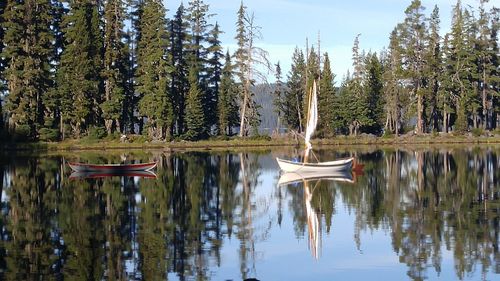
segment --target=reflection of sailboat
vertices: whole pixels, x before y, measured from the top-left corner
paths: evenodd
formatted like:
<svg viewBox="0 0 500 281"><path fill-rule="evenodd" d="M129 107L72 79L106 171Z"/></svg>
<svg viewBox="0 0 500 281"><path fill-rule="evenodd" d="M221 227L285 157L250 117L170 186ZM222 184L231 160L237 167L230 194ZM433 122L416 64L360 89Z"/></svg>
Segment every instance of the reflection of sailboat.
<svg viewBox="0 0 500 281"><path fill-rule="evenodd" d="M151 171L112 171L108 172L104 171L105 172L73 172L69 177L70 179L87 178L94 178L115 177L115 176L122 177L136 177L151 178L155 178L157 177L155 173Z"/></svg>
<svg viewBox="0 0 500 281"><path fill-rule="evenodd" d="M352 173L347 170L342 170L338 171L320 171L313 173L288 172L281 175L277 185L283 185L297 183L304 181L323 180L329 180L333 181L353 183L354 182Z"/></svg>
<svg viewBox="0 0 500 281"><path fill-rule="evenodd" d="M311 253L316 260L320 259L319 258L319 252L321 240L321 237L319 229L319 222L318 215L311 205L312 196L312 192L310 191L309 184L304 181L304 197L305 201L307 218L308 230L308 236L309 246L311 250Z"/></svg>
<svg viewBox="0 0 500 281"><path fill-rule="evenodd" d="M286 172L306 172L329 171L347 170L351 168L354 158L349 158L325 162L307 163L309 152L312 148L310 140L316 128L318 121L318 114L316 82L314 80L312 90L309 95L308 106L308 112L306 125L305 138L306 149L305 150L303 162L297 162L276 158L277 161L281 169Z"/></svg>

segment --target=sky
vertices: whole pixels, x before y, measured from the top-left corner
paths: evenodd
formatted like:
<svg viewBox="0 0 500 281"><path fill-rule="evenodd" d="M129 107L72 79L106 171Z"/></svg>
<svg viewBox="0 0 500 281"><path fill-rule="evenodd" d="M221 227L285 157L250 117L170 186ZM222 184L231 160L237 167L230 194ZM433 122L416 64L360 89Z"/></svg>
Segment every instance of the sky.
<svg viewBox="0 0 500 281"><path fill-rule="evenodd" d="M244 0L248 13L254 13L256 24L261 27L262 38L258 40L255 44L268 52L271 63L280 63L285 80L290 68L292 55L296 46L305 50L307 37L310 45L314 44L317 51L318 32L321 39L321 53L328 52L333 71L336 75L335 81L338 85L347 71L351 69L352 46L356 35L360 34L360 49L379 53L382 49L388 45L390 33L398 23L402 22L405 16L404 11L410 4L412 0L252 0ZM211 13L216 14L209 21L214 24L216 20L224 33L221 37L223 47L232 53L236 48L234 37L236 30L235 26L240 0L205 0ZM440 8L441 34L448 32L451 22L452 6L456 4L456 0L421 0L426 16L431 13L435 4ZM171 18L182 1L186 7L189 0L163 0L168 11L167 16ZM462 0L462 6L470 5L476 8L480 5L478 0ZM500 0L490 0L488 7L495 6L500 8ZM274 80L272 72L268 76L270 81Z"/></svg>

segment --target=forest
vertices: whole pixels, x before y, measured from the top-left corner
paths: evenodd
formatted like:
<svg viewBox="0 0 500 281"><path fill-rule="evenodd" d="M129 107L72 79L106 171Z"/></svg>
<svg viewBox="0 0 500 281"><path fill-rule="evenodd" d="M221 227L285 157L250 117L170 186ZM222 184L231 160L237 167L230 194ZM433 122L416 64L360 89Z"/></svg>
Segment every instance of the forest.
<svg viewBox="0 0 500 281"><path fill-rule="evenodd" d="M167 18L166 9L162 0L7 0L0 3L0 139L7 141L57 141L86 138L119 138L123 135L139 135L146 140L162 141L203 139L234 136L244 137L258 135L262 105L254 90L267 80L261 69L273 70L274 82L267 94L272 96L276 124L273 133L293 132L300 133L304 129L307 94L314 80L319 84L319 122L316 137L324 138L339 135L373 134L379 136L398 135L412 132L416 134L443 133L463 134L471 131L479 135L499 130L500 126L500 92L498 31L500 14L498 7L487 8L488 0L479 0L476 8L458 1L453 5L451 28L447 34L441 34L439 9L436 5L428 15L420 0L413 0L404 12L404 20L395 26L388 39L388 46L379 52L360 50L361 35L353 37L352 58L352 73L346 73L337 86L328 53L320 53L320 40L314 45L294 49L289 73L282 73L280 63L272 63L266 51L258 47L261 28L243 1L234 15L237 49L225 51L220 38L221 30L208 4L201 0L191 0L179 6L172 18Z"/></svg>

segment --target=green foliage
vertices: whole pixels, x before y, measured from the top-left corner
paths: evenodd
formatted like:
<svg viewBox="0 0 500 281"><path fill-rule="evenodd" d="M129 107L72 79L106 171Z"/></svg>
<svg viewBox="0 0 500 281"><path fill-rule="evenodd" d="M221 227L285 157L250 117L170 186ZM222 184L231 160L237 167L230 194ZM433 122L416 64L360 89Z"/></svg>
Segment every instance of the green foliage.
<svg viewBox="0 0 500 281"><path fill-rule="evenodd" d="M91 127L88 132L88 138L91 140L96 140L105 138L107 136L107 132L105 127L99 126L93 126L95 127Z"/></svg>
<svg viewBox="0 0 500 281"><path fill-rule="evenodd" d="M61 117L64 124L69 124L71 128L71 133L78 138L90 127L99 124L102 83L100 75L102 67L102 36L99 25L100 22L99 17L98 5L90 1L82 1L80 2L72 2L71 8L71 12L64 16L65 48L61 56L61 61L57 76L58 91L61 99L60 105Z"/></svg>
<svg viewBox="0 0 500 281"><path fill-rule="evenodd" d="M186 121L187 131L184 137L189 140L198 140L202 138L206 137L205 117L204 112L202 105L202 92L198 85L197 76L198 70L196 66L192 66L190 69L189 81L190 83L190 88L188 92L188 96L186 102Z"/></svg>
<svg viewBox="0 0 500 281"><path fill-rule="evenodd" d="M300 49L296 47L292 57L292 63L290 71L288 75L287 88L284 94L283 103L284 111L284 120L289 129L294 130L302 130L303 128L302 120L303 108L303 98L305 94L304 88L305 82L305 71L306 67L305 60L303 53Z"/></svg>
<svg viewBox="0 0 500 281"><path fill-rule="evenodd" d="M1 62L2 68L6 66L3 76L7 81L9 91L6 101L6 106L9 116L9 130L26 133L26 128L29 128L26 138L36 139L40 127L43 122L43 115L44 109L41 101L50 84L50 66L49 62L52 50L53 33L50 29L51 23L51 4L49 0L31 1L21 1L9 0L3 5L2 25L0 29L4 29L2 44ZM20 126L24 127L18 130Z"/></svg>
<svg viewBox="0 0 500 281"><path fill-rule="evenodd" d="M237 86L234 80L233 75L233 67L230 54L227 51L225 58L225 62L224 66L222 70L221 82L219 92L218 103L217 107L219 135L224 135L228 136L232 135L232 128L238 124L238 112L239 110L237 102Z"/></svg>
<svg viewBox="0 0 500 281"><path fill-rule="evenodd" d="M53 142L58 141L60 136L59 131L58 129L45 128L41 128L39 132L39 139L42 141L49 141Z"/></svg>
<svg viewBox="0 0 500 281"><path fill-rule="evenodd" d="M471 132L473 136L478 137L483 135L484 134L484 130L481 128L474 128L470 130L472 131Z"/></svg>
<svg viewBox="0 0 500 281"><path fill-rule="evenodd" d="M104 82L104 92L103 103L101 104L102 116L108 134L112 134L114 130L121 131L125 121L124 110L124 104L126 95L129 53L123 39L125 35L123 31L125 18L124 3L120 0L108 0L105 5L104 14L105 23L104 34L104 65L102 75Z"/></svg>
<svg viewBox="0 0 500 281"><path fill-rule="evenodd" d="M318 108L319 121L317 130L319 135L325 137L333 136L335 133L335 128L333 127L335 104L336 94L336 90L334 86L334 80L335 76L332 72L329 58L328 53L324 53L324 60L323 69L321 73L321 78L319 83Z"/></svg>
<svg viewBox="0 0 500 281"><path fill-rule="evenodd" d="M150 138L155 139L169 139L172 128L174 117L172 98L168 90L168 86L170 82L170 78L169 74L172 70L169 59L166 52L168 48L168 34L166 29L165 14L165 9L161 1L157 0L149 0L142 3L142 16L139 23L141 34L137 48L137 69L136 73L137 91L140 95L139 110L140 115L148 119L146 124L147 132Z"/></svg>

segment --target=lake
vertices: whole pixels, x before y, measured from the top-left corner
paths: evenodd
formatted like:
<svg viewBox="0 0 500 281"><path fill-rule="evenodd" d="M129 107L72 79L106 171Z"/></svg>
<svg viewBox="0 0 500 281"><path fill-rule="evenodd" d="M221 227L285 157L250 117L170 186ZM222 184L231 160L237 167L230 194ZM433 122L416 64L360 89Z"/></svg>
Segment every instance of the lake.
<svg viewBox="0 0 500 281"><path fill-rule="evenodd" d="M75 152L58 154L31 155L23 152L3 154L0 161L1 205L0 280L240 280L255 278L262 281L281 280L500 280L500 146L472 146L440 147L357 147L350 149L335 147L314 152L320 160L354 155L358 164L354 171L303 179L281 174L274 157L290 158L299 152L291 148L235 152L211 151L200 152L144 151ZM72 174L66 160L93 163L147 162L152 160L159 162L154 175L84 176Z"/></svg>

